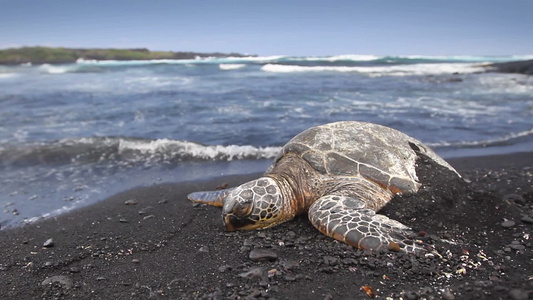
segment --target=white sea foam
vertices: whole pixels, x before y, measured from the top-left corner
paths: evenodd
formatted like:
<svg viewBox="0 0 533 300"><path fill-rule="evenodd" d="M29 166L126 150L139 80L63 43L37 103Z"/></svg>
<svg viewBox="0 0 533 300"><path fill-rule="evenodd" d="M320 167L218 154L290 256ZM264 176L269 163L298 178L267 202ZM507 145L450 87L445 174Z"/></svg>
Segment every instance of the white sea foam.
<svg viewBox="0 0 533 300"><path fill-rule="evenodd" d="M125 65L125 66L132 65L136 66L139 65L162 64L181 64L186 65L209 64L221 64L248 63L246 62L255 63L263 63L276 61L285 57L286 56L248 56L244 57L198 57L194 59L165 59L143 60L86 60L81 58L76 61L77 64L90 65L116 66Z"/></svg>
<svg viewBox="0 0 533 300"><path fill-rule="evenodd" d="M0 73L0 79L4 79L11 78L18 76L18 74L14 73Z"/></svg>
<svg viewBox="0 0 533 300"><path fill-rule="evenodd" d="M52 210L51 212L43 213L39 216L37 216L25 219L23 221L24 224L31 224L41 220L60 215L66 213L75 209L79 207L80 205L77 200L76 202L68 206L63 206L57 209Z"/></svg>
<svg viewBox="0 0 533 300"><path fill-rule="evenodd" d="M240 69L246 67L246 64L220 64L219 67L222 70L233 70Z"/></svg>
<svg viewBox="0 0 533 300"><path fill-rule="evenodd" d="M264 65L261 69L266 72L288 73L299 72L354 72L366 74L372 77L391 76L427 75L462 73L474 73L484 71L480 64L460 63L442 63L440 64L423 64L405 65L383 66L368 67L352 66L301 66L274 64L270 64Z"/></svg>
<svg viewBox="0 0 533 300"><path fill-rule="evenodd" d="M78 58L76 61L77 64L92 64L100 62L97 60L87 60L83 58Z"/></svg>
<svg viewBox="0 0 533 300"><path fill-rule="evenodd" d="M523 60L528 60L533 59L533 55L521 55L499 56L477 56L469 55L447 56L436 56L414 55L409 55L405 56L392 56L392 58L400 58L398 59L404 58L411 59L432 60L453 61L476 62L501 62Z"/></svg>
<svg viewBox="0 0 533 300"><path fill-rule="evenodd" d="M59 66L47 64L44 64L39 67L39 70L44 73L55 74L60 74L67 73L71 71L73 71L74 68L70 65L63 65Z"/></svg>
<svg viewBox="0 0 533 300"><path fill-rule="evenodd" d="M256 147L248 145L241 146L239 145L204 145L192 142L166 139L150 140L133 140L121 139L118 148L119 153L123 153L129 151L138 151L143 154L156 155L161 155L167 158L174 157L213 160L226 160L230 161L236 159L271 159L275 157L281 149L280 147Z"/></svg>
<svg viewBox="0 0 533 300"><path fill-rule="evenodd" d="M139 66L155 64L183 64L183 65L200 63L204 60L200 59L165 59L143 60L90 60L78 59L76 62L77 64L86 65L115 66Z"/></svg>
<svg viewBox="0 0 533 300"><path fill-rule="evenodd" d="M457 147L461 148L480 147L493 146L500 145L513 140L516 139L528 136L533 135L533 127L532 129L521 131L522 132L511 133L497 138L477 141L466 141L446 142L426 143L428 146L437 148L438 147Z"/></svg>
<svg viewBox="0 0 533 300"><path fill-rule="evenodd" d="M472 90L472 93L477 94L503 93L514 94L533 94L533 84L529 82L529 75L505 74L501 74L492 74L489 76L485 76L477 78L476 79L479 84L478 88Z"/></svg>
<svg viewBox="0 0 533 300"><path fill-rule="evenodd" d="M301 57L291 58L292 60L301 61L327 61L331 62L340 61L371 61L376 60L382 58L381 56L371 55L338 55L334 56L317 56Z"/></svg>
<svg viewBox="0 0 533 300"><path fill-rule="evenodd" d="M263 62L276 61L284 58L287 56L283 56L280 55L276 56L257 56L237 57L218 58L214 58L217 60L224 61L232 61L241 62L239 61L246 62Z"/></svg>
<svg viewBox="0 0 533 300"><path fill-rule="evenodd" d="M197 57L193 59L165 59L143 60L89 60L81 58L77 59L76 64L85 65L119 66L161 64L181 64L186 65L209 64L235 64L258 63L274 63L282 61L319 61L330 62L347 61L362 62L390 58L391 62L404 59L414 59L439 61L476 62L500 62L533 59L533 55L497 56L425 56L421 55L399 56L388 56L366 55L349 54L347 55L325 56L311 56L291 57L279 55L273 56L254 56L232 57ZM68 72L72 66L53 66L46 64L42 66L50 74L58 74ZM336 71L347 72L351 71L345 68Z"/></svg>

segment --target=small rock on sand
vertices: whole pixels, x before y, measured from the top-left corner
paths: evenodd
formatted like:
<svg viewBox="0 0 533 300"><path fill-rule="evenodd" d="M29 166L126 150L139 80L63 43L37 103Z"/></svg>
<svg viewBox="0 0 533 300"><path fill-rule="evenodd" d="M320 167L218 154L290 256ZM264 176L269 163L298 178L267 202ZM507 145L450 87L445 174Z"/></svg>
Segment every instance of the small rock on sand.
<svg viewBox="0 0 533 300"><path fill-rule="evenodd" d="M265 249L255 249L250 252L249 257L251 260L255 261L259 261L264 260L273 261L277 260L278 257L277 253L271 250Z"/></svg>
<svg viewBox="0 0 533 300"><path fill-rule="evenodd" d="M507 220L501 223L501 225L502 227L507 228L513 227L515 224L515 222L511 220Z"/></svg>
<svg viewBox="0 0 533 300"><path fill-rule="evenodd" d="M52 238L50 238L43 243L43 247L49 248L54 246L54 242Z"/></svg>
<svg viewBox="0 0 533 300"><path fill-rule="evenodd" d="M252 267L246 272L240 273L239 276L243 278L252 279L262 279L266 277L265 275L266 275L265 269L261 267Z"/></svg>
<svg viewBox="0 0 533 300"><path fill-rule="evenodd" d="M61 284L64 288L69 289L71 289L73 286L73 282L71 278L67 276L61 275L57 276L54 276L46 278L41 284L43 286L47 286L52 284L57 283Z"/></svg>

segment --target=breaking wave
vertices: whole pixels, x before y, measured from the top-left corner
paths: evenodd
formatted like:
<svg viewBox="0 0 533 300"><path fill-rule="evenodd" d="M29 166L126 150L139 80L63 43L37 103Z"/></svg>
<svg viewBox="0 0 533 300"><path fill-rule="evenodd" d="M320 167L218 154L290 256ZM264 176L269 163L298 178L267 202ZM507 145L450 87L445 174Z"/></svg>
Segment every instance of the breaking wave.
<svg viewBox="0 0 533 300"><path fill-rule="evenodd" d="M383 56L369 55L338 55L334 56L320 56L300 57L296 57L292 58L292 60L299 61L325 61L329 62L346 61L361 61L361 62L378 60L383 58Z"/></svg>
<svg viewBox="0 0 533 300"><path fill-rule="evenodd" d="M260 65L264 71L271 72L314 72L321 71L354 72L364 73L373 76L387 76L391 75L402 76L413 73L432 74L440 74L444 72L454 72L445 69L459 68L458 72L467 72L462 68L469 65L479 67L483 64L533 59L533 55L511 56L422 56L418 55L404 56L350 55L320 56L255 56L233 57L209 57L190 59L127 60L92 60L78 59L76 63L55 65L45 64L33 67L42 73L55 74L90 72L102 72L109 69L156 65L180 65L190 67L201 65L218 65L220 70L230 70L239 69L249 65ZM477 71L484 71L481 67Z"/></svg>
<svg viewBox="0 0 533 300"><path fill-rule="evenodd" d="M382 66L304 66L294 65L268 64L264 65L261 69L266 72L284 73L305 72L354 72L368 75L372 77L391 76L427 75L462 73L473 73L485 71L481 64L462 63L440 63L438 64L420 64L404 65Z"/></svg>
<svg viewBox="0 0 533 300"><path fill-rule="evenodd" d="M61 74L75 71L76 69L75 65L58 65L44 64L40 66L39 67L39 71L43 73L56 74Z"/></svg>
<svg viewBox="0 0 533 300"><path fill-rule="evenodd" d="M92 137L88 138L73 138L65 139L51 143L42 143L23 146L8 146L0 147L0 165L28 166L42 164L89 164L109 161L116 164L145 163L174 163L184 161L221 161L242 160L273 159L280 151L282 147L274 146L258 147L250 145L207 145L188 141L165 139L147 139L120 137ZM449 141L430 143L425 144L436 149L455 148L482 148L512 145L523 139L533 136L533 128L521 132L513 133L492 139L473 141Z"/></svg>
<svg viewBox="0 0 533 300"><path fill-rule="evenodd" d="M222 70L233 70L240 69L246 67L246 64L220 64L219 67Z"/></svg>
<svg viewBox="0 0 533 300"><path fill-rule="evenodd" d="M516 140L533 136L533 128L531 129L515 133L511 133L497 138L477 141L465 141L447 142L427 143L428 146L435 148L484 148L501 146L505 146L514 144Z"/></svg>
<svg viewBox="0 0 533 300"><path fill-rule="evenodd" d="M0 73L0 79L4 79L16 77L18 76L18 74L12 73Z"/></svg>
<svg viewBox="0 0 533 300"><path fill-rule="evenodd" d="M93 137L89 138L65 139L51 143L42 143L24 146L5 147L0 149L0 164L18 165L59 164L74 164L95 163L108 161L122 163L150 162L157 163L169 163L183 161L226 161L246 159L273 159L278 153L281 147L257 147L249 145L206 145L187 141L164 139L143 139L119 137Z"/></svg>

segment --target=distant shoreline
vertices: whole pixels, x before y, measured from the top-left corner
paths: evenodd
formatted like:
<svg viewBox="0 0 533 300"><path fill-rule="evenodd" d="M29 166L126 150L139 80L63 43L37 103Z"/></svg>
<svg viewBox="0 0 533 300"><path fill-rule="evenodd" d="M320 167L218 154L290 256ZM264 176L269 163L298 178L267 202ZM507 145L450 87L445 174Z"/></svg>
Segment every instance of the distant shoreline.
<svg viewBox="0 0 533 300"><path fill-rule="evenodd" d="M247 57L256 55L245 55L238 53L224 53L216 52L212 53L190 52L152 51L143 48L137 49L85 49L65 48L59 47L55 48L49 47L24 47L20 48L15 48L0 50L0 64L7 65L15 65L28 63L35 64L60 64L75 63L78 59L93 60L143 60L166 59L190 59L210 57Z"/></svg>

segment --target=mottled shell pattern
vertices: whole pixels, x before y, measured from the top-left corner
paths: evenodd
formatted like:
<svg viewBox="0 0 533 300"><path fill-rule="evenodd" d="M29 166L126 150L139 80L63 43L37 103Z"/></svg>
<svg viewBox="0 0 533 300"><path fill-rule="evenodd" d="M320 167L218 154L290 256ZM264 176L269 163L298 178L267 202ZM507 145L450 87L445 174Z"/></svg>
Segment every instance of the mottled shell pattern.
<svg viewBox="0 0 533 300"><path fill-rule="evenodd" d="M337 122L311 128L297 135L286 144L267 173L271 170L282 157L290 153L299 155L320 173L332 176L362 176L396 193L417 192L419 185L415 169L417 155L415 151L426 155L437 163L446 167L452 171L456 172L449 164L419 141L401 132L391 128L376 124L360 122Z"/></svg>

